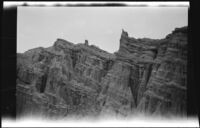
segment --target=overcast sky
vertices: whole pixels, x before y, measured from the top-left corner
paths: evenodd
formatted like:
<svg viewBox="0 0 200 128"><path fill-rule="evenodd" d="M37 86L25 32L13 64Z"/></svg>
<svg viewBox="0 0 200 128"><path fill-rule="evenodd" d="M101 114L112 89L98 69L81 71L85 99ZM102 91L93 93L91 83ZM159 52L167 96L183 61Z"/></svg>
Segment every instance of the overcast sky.
<svg viewBox="0 0 200 128"><path fill-rule="evenodd" d="M122 30L123 29L128 32L130 37L141 38L146 37L150 38L159 39L163 38L172 31L176 27L182 27L188 25L188 7L18 7L17 16L17 52L24 52L30 49L38 47L48 47L53 45L57 38L61 38L69 41L75 43L83 43L86 38L90 42L88 43L96 45L102 49L112 53L118 50L119 46L119 41Z"/></svg>

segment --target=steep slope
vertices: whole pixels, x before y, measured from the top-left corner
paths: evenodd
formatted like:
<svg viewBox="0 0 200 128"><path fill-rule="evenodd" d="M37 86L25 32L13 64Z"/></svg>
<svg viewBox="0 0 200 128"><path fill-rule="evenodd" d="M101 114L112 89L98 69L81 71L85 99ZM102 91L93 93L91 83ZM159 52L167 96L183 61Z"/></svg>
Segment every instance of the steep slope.
<svg viewBox="0 0 200 128"><path fill-rule="evenodd" d="M185 115L186 111L187 71L187 27L185 27L176 29L164 39L159 40L143 38L144 39L136 39L128 36L128 33L123 30L121 35L119 52L111 54L104 51L93 45L89 45L87 39L84 44L74 44L68 41L61 39L57 39L52 47L46 48L41 47L29 50L22 54L17 54L17 109L18 115L25 113L37 113L49 116L62 116L76 115L80 116L91 115L97 116L106 114L118 116L126 116L131 115L138 111L152 114L171 115Z"/></svg>

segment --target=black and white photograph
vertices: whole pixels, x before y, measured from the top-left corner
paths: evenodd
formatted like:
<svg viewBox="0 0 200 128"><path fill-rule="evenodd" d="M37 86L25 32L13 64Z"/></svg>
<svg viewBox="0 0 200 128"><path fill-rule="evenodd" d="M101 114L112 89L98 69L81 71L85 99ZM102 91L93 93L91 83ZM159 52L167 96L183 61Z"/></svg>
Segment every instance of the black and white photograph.
<svg viewBox="0 0 200 128"><path fill-rule="evenodd" d="M190 44L188 40L188 35L189 2L176 2L167 3L163 2L161 7L157 2L115 2L93 3L88 4L83 2L71 3L65 2L68 6L62 4L62 2L56 2L61 6L55 5L50 5L40 6L41 2L32 5L27 2L28 6L21 5L17 6L16 39L16 106L16 121L9 124L9 121L4 120L4 126L62 126L91 126L95 127L108 126L120 127L149 126L161 126L163 122L167 126L199 126L197 117L190 119L188 116L188 76L188 45Z"/></svg>

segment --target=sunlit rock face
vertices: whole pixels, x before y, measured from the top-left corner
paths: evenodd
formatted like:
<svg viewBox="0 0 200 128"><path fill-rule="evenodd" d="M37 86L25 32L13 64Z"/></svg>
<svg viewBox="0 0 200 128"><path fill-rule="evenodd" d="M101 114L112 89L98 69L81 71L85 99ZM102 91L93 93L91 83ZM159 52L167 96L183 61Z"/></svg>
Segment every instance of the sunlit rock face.
<svg viewBox="0 0 200 128"><path fill-rule="evenodd" d="M173 115L186 116L187 80L187 27L175 29L172 33L166 36L166 38L157 40L145 38L137 39L130 37L123 29L120 40L120 47L118 51L112 54L102 50L96 46L89 44L87 39L85 43L75 44L62 39L57 39L52 47L44 48L41 47L29 50L24 53L17 54L17 115L28 114L40 114L49 117L69 117L70 115L81 116L95 116L108 115L125 117L134 115L135 112L163 115Z"/></svg>

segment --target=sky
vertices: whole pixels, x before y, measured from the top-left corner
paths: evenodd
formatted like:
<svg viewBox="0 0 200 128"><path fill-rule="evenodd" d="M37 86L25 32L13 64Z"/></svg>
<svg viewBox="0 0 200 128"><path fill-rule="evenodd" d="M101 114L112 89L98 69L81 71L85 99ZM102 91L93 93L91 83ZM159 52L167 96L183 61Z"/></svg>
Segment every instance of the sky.
<svg viewBox="0 0 200 128"><path fill-rule="evenodd" d="M57 38L61 38L71 42L75 44L80 43L84 43L85 40L88 40L90 45L92 44L97 46L102 49L111 53L116 52L119 48L119 42L122 30L123 29L128 32L130 37L139 38L147 38L158 39L165 38L165 36L173 31L177 27L182 27L188 25L188 7L121 7L32 7L18 7L17 12L17 52L22 53L30 49L38 47L49 47L53 45Z"/></svg>

